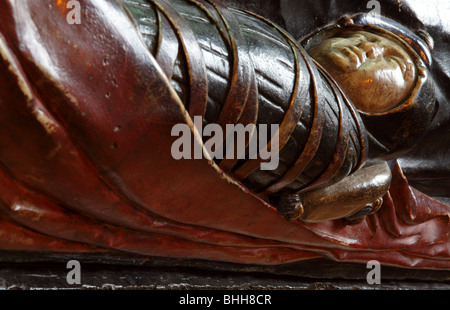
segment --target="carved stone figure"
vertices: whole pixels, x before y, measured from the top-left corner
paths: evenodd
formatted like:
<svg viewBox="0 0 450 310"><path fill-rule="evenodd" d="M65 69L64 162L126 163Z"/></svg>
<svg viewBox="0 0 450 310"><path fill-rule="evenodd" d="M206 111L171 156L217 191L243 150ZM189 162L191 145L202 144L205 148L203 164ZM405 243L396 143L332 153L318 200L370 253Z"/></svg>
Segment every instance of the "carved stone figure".
<svg viewBox="0 0 450 310"><path fill-rule="evenodd" d="M67 23L68 9L64 1L7 1L0 3L0 86L0 249L7 251L101 254L109 257L123 253L153 257L191 258L260 265L273 265L324 257L340 261L365 261L372 259L395 266L431 269L449 269L449 206L409 187L396 159L412 150L433 124L438 108L433 80L430 75L432 40L424 31L419 36L394 21L365 14L347 17L319 29L299 41L278 25L251 12L235 9L211 0L109 0L81 1L81 23ZM276 169L264 170L260 164L269 159L250 157L250 140L256 133L250 130L243 150L233 146L234 156L219 159L206 151L212 135L201 135L195 117L201 117L201 126L215 124L224 130L228 124L257 125L279 125L275 134L269 131L257 148L274 150L280 161ZM189 127L193 146L207 156L201 159L175 159L170 152L177 138L171 131L179 123ZM231 150L228 135L215 147Z"/></svg>

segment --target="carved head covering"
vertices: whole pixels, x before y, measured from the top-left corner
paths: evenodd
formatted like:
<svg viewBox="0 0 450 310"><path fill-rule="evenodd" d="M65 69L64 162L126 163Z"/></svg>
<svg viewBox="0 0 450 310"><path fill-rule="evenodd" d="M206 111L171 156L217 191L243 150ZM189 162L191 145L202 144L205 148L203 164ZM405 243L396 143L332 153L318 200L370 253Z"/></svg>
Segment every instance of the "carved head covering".
<svg viewBox="0 0 450 310"><path fill-rule="evenodd" d="M435 114L434 86L428 70L432 64L431 52L433 47L433 39L423 31L414 32L392 20L367 14L357 14L351 18L345 17L333 24L320 29L302 41L303 44L318 65L337 82L358 110L364 122L369 134L371 157L395 158L410 150L426 132Z"/></svg>

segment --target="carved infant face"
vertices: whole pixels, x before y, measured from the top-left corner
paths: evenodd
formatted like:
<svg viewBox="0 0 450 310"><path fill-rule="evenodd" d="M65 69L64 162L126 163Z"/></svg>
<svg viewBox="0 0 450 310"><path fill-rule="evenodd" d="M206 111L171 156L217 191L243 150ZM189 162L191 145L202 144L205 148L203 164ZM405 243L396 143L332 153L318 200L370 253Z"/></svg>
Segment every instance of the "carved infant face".
<svg viewBox="0 0 450 310"><path fill-rule="evenodd" d="M382 112L398 106L403 99L409 94L415 83L416 71L414 63L405 48L395 40L380 35L365 31L350 31L325 40L308 51L311 56L324 67L333 78L337 81L349 98L358 109L365 112Z"/></svg>

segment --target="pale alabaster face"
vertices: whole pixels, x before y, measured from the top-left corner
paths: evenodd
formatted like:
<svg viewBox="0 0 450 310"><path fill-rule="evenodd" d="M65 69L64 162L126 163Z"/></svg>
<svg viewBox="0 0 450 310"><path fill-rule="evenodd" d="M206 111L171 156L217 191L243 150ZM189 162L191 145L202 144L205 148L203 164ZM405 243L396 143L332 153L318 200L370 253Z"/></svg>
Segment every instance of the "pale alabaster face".
<svg viewBox="0 0 450 310"><path fill-rule="evenodd" d="M336 80L348 97L360 111L371 113L383 112L396 107L408 96L414 86L416 77L416 68L412 59L404 47L394 39L365 31L350 31L325 40L308 51L311 56Z"/></svg>

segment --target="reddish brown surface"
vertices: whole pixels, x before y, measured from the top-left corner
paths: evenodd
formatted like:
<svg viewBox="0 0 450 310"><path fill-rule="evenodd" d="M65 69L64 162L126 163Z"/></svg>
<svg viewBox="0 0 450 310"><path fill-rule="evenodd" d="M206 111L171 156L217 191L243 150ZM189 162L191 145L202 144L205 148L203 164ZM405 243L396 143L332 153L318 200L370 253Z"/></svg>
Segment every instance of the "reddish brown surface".
<svg viewBox="0 0 450 310"><path fill-rule="evenodd" d="M161 69L146 48L130 22L114 1L101 0L83 3L84 22L79 25L69 25L66 21L66 1L8 1L0 2L0 44L2 60L0 64L0 215L0 248L7 250L86 252L107 249L154 256L200 258L241 263L277 264L325 256L340 261L366 261L376 259L383 263L405 267L450 269L449 208L409 187L398 165L393 172L393 184L380 211L355 226L344 226L338 221L307 225L288 222L271 207L228 178L212 163L206 160L174 160L169 152L175 137L170 136L172 125L179 123L192 123Z"/></svg>

